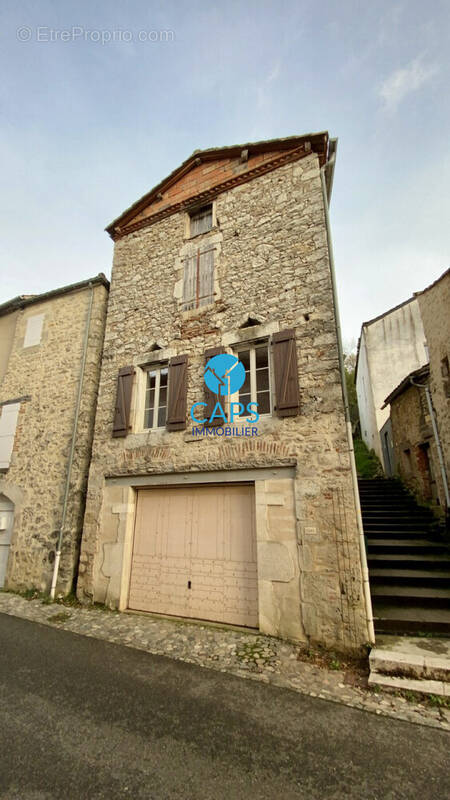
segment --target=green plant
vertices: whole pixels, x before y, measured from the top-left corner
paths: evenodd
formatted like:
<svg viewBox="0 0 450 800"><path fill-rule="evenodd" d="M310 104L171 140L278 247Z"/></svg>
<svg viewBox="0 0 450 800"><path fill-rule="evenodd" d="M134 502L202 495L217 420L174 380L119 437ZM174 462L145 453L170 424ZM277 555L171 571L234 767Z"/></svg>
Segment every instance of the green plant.
<svg viewBox="0 0 450 800"><path fill-rule="evenodd" d="M381 463L373 450L369 450L362 439L354 438L354 448L356 465L358 476L362 478L373 478L383 476L383 471Z"/></svg>
<svg viewBox="0 0 450 800"><path fill-rule="evenodd" d="M55 623L64 622L70 619L71 615L67 612L60 612L48 618L50 622Z"/></svg>

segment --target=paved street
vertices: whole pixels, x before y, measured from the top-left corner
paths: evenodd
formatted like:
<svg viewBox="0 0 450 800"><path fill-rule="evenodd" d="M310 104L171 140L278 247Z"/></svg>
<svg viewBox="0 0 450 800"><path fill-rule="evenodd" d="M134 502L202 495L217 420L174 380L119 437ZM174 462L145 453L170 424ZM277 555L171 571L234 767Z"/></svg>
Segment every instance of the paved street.
<svg viewBox="0 0 450 800"><path fill-rule="evenodd" d="M396 798L441 798L450 795L448 760L450 737L446 732L385 718L293 692L59 630L2 614L0 618L1 729L0 754L0 800L20 800L145 798L159 800L170 798L304 798L326 800L348 797L369 800Z"/></svg>

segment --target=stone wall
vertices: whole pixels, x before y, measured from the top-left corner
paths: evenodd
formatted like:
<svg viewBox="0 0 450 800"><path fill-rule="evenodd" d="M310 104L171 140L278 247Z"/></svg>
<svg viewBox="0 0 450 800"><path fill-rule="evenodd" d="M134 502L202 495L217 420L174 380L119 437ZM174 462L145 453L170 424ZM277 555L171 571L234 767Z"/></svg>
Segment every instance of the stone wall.
<svg viewBox="0 0 450 800"><path fill-rule="evenodd" d="M63 501L73 426L90 292L88 286L78 290L34 302L15 312L17 320L7 369L0 387L0 404L20 398L20 408L9 469L0 478L0 491L15 503L14 527L8 565L6 586L15 589L37 588L48 591L51 582L56 543L61 522ZM82 397L74 456L59 578L58 591L67 592L72 588L77 566L99 377L108 290L104 284L97 281L95 285ZM24 348L28 319L44 314L40 343Z"/></svg>
<svg viewBox="0 0 450 800"><path fill-rule="evenodd" d="M433 404L435 410L448 479L450 479L450 376L447 371L450 358L450 271L447 271L440 279L423 292L417 295L429 352L430 374L430 388ZM441 506L445 504L444 492L441 488Z"/></svg>
<svg viewBox="0 0 450 800"><path fill-rule="evenodd" d="M438 513L442 508L440 498L443 493L437 450L433 435L430 416L424 390L411 385L391 402L391 412L392 434L396 465L396 471L402 481L416 496L419 502L433 505ZM419 383L424 384L428 379L420 379Z"/></svg>
<svg viewBox="0 0 450 800"><path fill-rule="evenodd" d="M290 594L283 593L282 580L271 577L270 595L278 597L272 621L261 623L273 633L345 647L357 647L368 639L362 588L359 548L340 381L330 274L318 158L314 153L219 195L216 201L216 301L198 311L180 311L181 256L185 242L186 215L180 212L116 241L94 441L89 480L78 585L81 600L112 598L111 605L118 605L126 567L118 579L111 548L126 534L127 522L114 519L113 507L127 507L132 519L132 487L136 476L166 475L169 484L179 473L293 467L292 499L286 499L286 509L265 508L263 515L273 519L268 529L278 530L277 513L291 527L294 546L289 552L294 564ZM301 404L300 415L283 419L273 416L260 421L258 438L194 438L189 430L139 432L136 419L132 417L132 432L124 439L111 438L118 370L123 366L145 364L157 344L162 358L185 353L189 355L187 409L203 397L204 350L270 331L295 327ZM108 485L115 475L127 479L129 486L112 499ZM261 323L255 330L239 328L250 315ZM138 407L135 389L131 407ZM297 620L290 628L289 619Z"/></svg>

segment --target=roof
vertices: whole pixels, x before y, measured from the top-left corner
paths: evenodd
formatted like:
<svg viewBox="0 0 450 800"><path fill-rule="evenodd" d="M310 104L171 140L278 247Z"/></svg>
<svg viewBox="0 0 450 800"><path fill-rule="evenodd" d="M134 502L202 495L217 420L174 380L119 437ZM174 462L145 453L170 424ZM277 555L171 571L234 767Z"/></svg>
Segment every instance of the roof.
<svg viewBox="0 0 450 800"><path fill-rule="evenodd" d="M295 160L311 152L316 152L319 156L320 166L326 164L331 151L335 152L337 140L329 138L328 132L321 132L302 135L200 150L196 150L179 166L108 225L105 229L113 239L151 223L149 219L130 226L131 220L150 204L157 201L162 204L162 194L192 169L201 163L235 158L239 158L245 153L248 160L253 156L269 153L285 154L287 160L288 151L297 151L303 147L304 153L299 152L289 160ZM186 204L178 203L163 205L156 215L152 215L151 221L156 221L163 217L180 210ZM217 194L232 187L228 184L233 183L229 180L223 184L211 185L210 193ZM331 170L327 178L327 187L330 195L333 175ZM236 175L234 179L236 183L243 182L250 177ZM209 198L204 197L203 201L208 202ZM123 230L124 226L128 226L126 231Z"/></svg>
<svg viewBox="0 0 450 800"><path fill-rule="evenodd" d="M0 316L16 311L37 303L43 302L68 293L78 291L86 288L91 285L102 285L109 290L109 281L103 273L99 273L98 275L80 282L68 285L36 295L20 295L0 305Z"/></svg>
<svg viewBox="0 0 450 800"><path fill-rule="evenodd" d="M438 278L431 284L429 286L422 290L414 293L414 297L416 297L423 294L433 288L447 276L450 274L450 268L449 268Z"/></svg>
<svg viewBox="0 0 450 800"><path fill-rule="evenodd" d="M429 363L424 365L408 374L388 396L385 400L382 408L384 408L409 388L411 387L412 381L417 380L419 381L427 379L429 375Z"/></svg>

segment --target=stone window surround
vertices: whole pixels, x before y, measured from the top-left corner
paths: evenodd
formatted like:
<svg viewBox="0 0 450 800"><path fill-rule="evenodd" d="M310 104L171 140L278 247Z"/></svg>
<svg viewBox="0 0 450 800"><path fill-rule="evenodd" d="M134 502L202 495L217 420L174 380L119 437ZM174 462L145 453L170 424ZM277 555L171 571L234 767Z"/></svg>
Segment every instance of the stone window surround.
<svg viewBox="0 0 450 800"><path fill-rule="evenodd" d="M122 611L127 609L133 546L136 501L139 488L200 485L232 483L245 483L255 486L255 520L257 547L258 580L259 629L264 633L301 641L305 640L301 614L299 543L297 535L295 485L296 466L285 467L245 469L114 477L105 478L102 529L109 528L111 537L103 541L98 569L107 581L105 603ZM287 605L292 610L288 620L284 619L280 609ZM290 518L285 519L290 508Z"/></svg>
<svg viewBox="0 0 450 800"><path fill-rule="evenodd" d="M223 235L217 225L205 233L199 234L191 239L189 236L185 236L185 240L175 260L174 270L175 274L175 282L173 296L177 304L178 309L182 319L185 320L202 315L207 311L215 308L216 302L222 298L220 287L219 276L220 255L222 245ZM202 241L208 242L210 246L214 248L215 252L214 257L214 283L213 287L214 295L214 301L194 309L183 310L184 261L186 257L191 256L193 245L197 246Z"/></svg>
<svg viewBox="0 0 450 800"><path fill-rule="evenodd" d="M150 367L160 368L168 364L171 358L177 355L177 351L173 348L167 348L161 343L158 349L145 354L139 355L132 359L132 364L135 368L135 381L134 379L131 401L130 418L131 434L153 434L165 432L165 427L155 428L144 428L144 413L147 373Z"/></svg>
<svg viewBox="0 0 450 800"><path fill-rule="evenodd" d="M206 202L198 203L187 209L184 215L184 238L185 242L189 241L193 241L203 236L207 237L209 235L213 232L217 232L218 229L216 199ZM211 227L208 231L191 236L190 227L191 219L191 215L202 208L209 205L212 205L212 223Z"/></svg>

